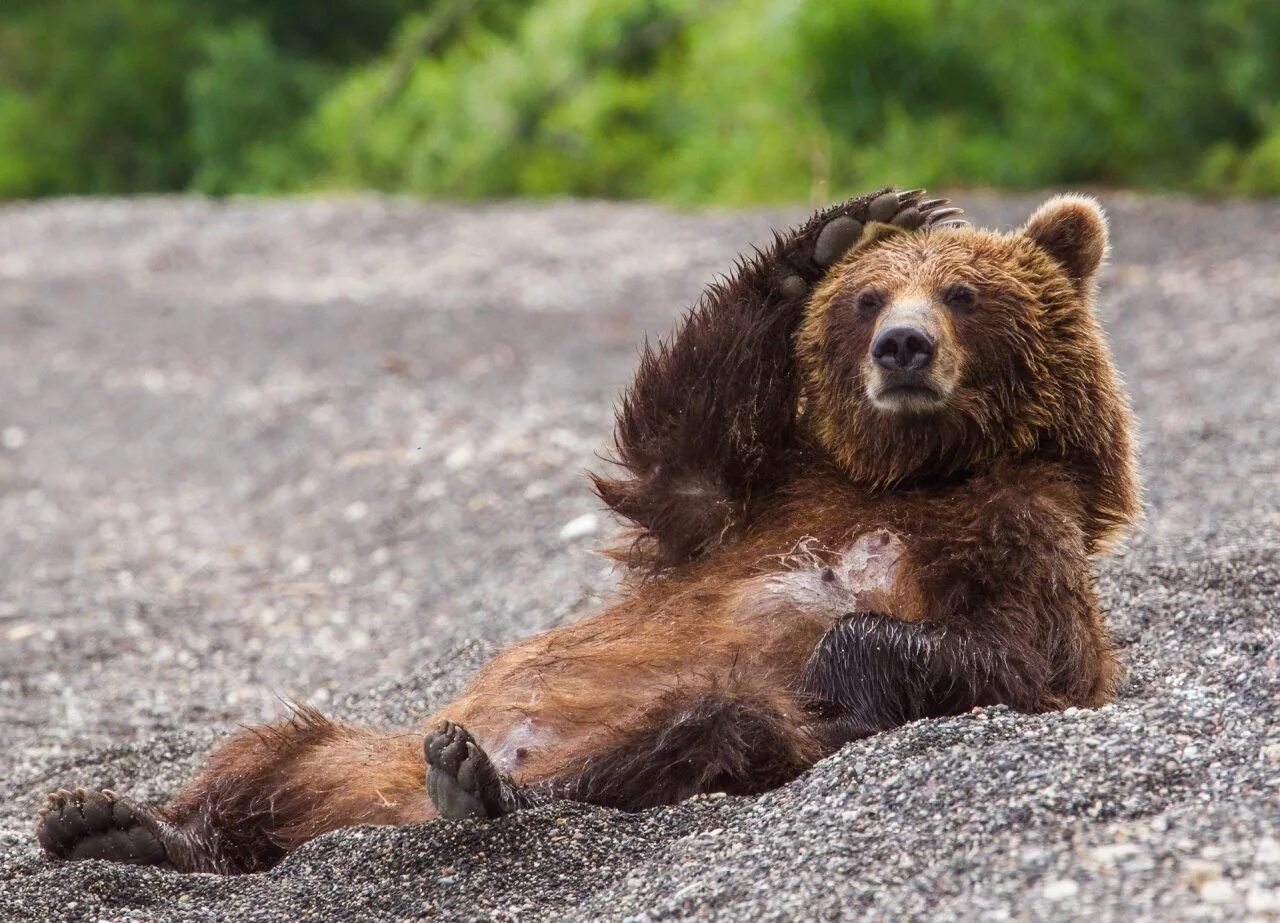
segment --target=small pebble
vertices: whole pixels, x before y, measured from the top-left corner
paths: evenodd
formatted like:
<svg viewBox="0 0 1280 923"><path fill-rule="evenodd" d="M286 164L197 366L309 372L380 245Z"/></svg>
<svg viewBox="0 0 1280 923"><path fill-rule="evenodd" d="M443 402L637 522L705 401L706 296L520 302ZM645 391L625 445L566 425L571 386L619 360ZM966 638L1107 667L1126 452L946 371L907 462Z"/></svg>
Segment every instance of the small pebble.
<svg viewBox="0 0 1280 923"><path fill-rule="evenodd" d="M24 429L18 426L7 426L0 433L0 446L11 451L15 451L22 448L27 443L27 435Z"/></svg>
<svg viewBox="0 0 1280 923"><path fill-rule="evenodd" d="M1236 898L1236 893L1232 884L1226 879L1219 878L1204 882L1198 890L1201 897L1206 903L1223 904L1232 902Z"/></svg>
<svg viewBox="0 0 1280 923"><path fill-rule="evenodd" d="M566 523L559 532L559 538L564 541L572 540L588 536L596 533L599 527L598 517L592 513L586 513L575 518Z"/></svg>
<svg viewBox="0 0 1280 923"><path fill-rule="evenodd" d="M1069 879L1062 879L1046 883L1042 892L1045 899L1056 902L1074 897L1079 891L1079 883Z"/></svg>

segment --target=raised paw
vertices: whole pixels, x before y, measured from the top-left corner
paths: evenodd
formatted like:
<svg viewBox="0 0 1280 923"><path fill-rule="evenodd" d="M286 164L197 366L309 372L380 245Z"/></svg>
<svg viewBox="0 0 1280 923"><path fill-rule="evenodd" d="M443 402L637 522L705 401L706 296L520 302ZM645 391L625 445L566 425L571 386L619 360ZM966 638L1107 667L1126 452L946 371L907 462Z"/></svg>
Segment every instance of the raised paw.
<svg viewBox="0 0 1280 923"><path fill-rule="evenodd" d="M864 221L850 214L840 214L830 219L819 231L813 248L813 261L824 268L831 265L848 251L861 237L866 225L872 222L884 223L910 230L927 227L964 225L963 209L950 206L947 198L924 199L925 189L915 189L904 191L888 191L874 198L862 209Z"/></svg>
<svg viewBox="0 0 1280 923"><path fill-rule="evenodd" d="M160 864L168 861L158 823L148 812L113 792L78 789L73 791L59 790L49 794L37 815L36 836L44 851L57 858L67 860L97 859L135 864Z"/></svg>
<svg viewBox="0 0 1280 923"><path fill-rule="evenodd" d="M806 293L811 283L860 241L868 225L879 222L907 230L936 227L968 225L961 208L952 206L947 198L925 199L925 189L914 189L903 191L887 191L876 196L854 199L819 214L797 237L801 252L791 258L796 270L784 273L777 284L786 297L800 297Z"/></svg>
<svg viewBox="0 0 1280 923"><path fill-rule="evenodd" d="M465 728L452 722L446 722L427 735L424 745L427 766L427 784L428 792L441 818L460 819L470 817L494 818L509 813L516 808L513 787L499 772L488 756Z"/></svg>

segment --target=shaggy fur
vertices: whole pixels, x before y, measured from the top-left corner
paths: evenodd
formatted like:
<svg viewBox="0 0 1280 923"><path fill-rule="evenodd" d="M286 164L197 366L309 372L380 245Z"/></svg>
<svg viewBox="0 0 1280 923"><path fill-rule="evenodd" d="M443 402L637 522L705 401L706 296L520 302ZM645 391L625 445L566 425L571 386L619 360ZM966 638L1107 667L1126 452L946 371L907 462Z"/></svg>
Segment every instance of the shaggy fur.
<svg viewBox="0 0 1280 923"><path fill-rule="evenodd" d="M1105 222L1095 202L1073 196L1049 201L1019 233L998 234L955 226L955 210L913 193L875 193L827 210L714 283L670 339L647 348L618 414L616 455L622 475L594 480L601 497L634 526L633 542L619 553L632 574L618 600L599 616L521 642L494 658L460 698L428 721L429 767L421 732L392 736L336 724L306 709L282 725L246 731L217 751L205 772L165 806L146 811L109 792L55 792L37 824L40 840L56 857L168 863L185 870L232 872L265 869L299 843L343 825L408 823L437 816L429 790L458 811L497 814L544 797L572 798L634 810L716 790L748 795L784 783L844 742L914 721L999 702L1025 712L1102 704L1112 697L1119 669L1093 590L1091 563L1139 513L1127 404L1093 310L1095 279L1108 245ZM904 324L930 346L928 366L905 372L876 359L874 343Z"/></svg>
<svg viewBox="0 0 1280 923"><path fill-rule="evenodd" d="M853 220L859 229L872 203L887 191L883 190L816 216L791 236L776 235L771 247L737 263L733 273L711 284L671 338L655 346L646 342L633 383L624 396L617 415L615 462L629 475L619 480L593 475L595 489L608 505L638 527L632 548L620 555L632 569L653 572L703 556L734 537L737 529L751 516L756 498L779 485L794 467L787 457L797 444L797 405L800 389L792 340L802 318L809 289L826 271L813 254L829 262L840 254L829 247L821 231L838 221Z"/></svg>

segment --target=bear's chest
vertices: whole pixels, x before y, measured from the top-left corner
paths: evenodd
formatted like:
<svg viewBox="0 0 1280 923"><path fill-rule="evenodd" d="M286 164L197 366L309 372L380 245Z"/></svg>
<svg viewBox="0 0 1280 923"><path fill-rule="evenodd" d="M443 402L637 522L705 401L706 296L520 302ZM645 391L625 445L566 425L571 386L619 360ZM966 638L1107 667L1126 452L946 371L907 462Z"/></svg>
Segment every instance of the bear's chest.
<svg viewBox="0 0 1280 923"><path fill-rule="evenodd" d="M789 617L833 623L851 612L870 611L907 620L917 618L907 601L912 597L907 576L907 550L901 537L886 529L876 529L861 535L845 546L834 548L825 547L814 539L804 539L789 553L780 557L776 569L744 579L735 597L735 617L749 620L766 619L772 622Z"/></svg>

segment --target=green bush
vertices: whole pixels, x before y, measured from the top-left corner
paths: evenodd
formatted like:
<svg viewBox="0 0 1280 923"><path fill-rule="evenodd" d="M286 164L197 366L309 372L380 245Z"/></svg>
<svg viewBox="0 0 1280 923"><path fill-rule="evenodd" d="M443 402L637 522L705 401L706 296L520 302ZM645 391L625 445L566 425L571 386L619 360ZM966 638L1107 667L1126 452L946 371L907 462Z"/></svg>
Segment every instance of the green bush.
<svg viewBox="0 0 1280 923"><path fill-rule="evenodd" d="M316 167L299 124L331 81L325 68L312 62L294 60L276 49L260 22L244 22L210 34L204 44L204 63L190 75L188 97L191 126L191 146L196 166L193 187L207 194L290 191L302 186Z"/></svg>
<svg viewBox="0 0 1280 923"><path fill-rule="evenodd" d="M642 58L661 51L660 39L676 34L678 0L562 0L534 5L511 36L480 30L437 54L410 61L402 76L404 49L414 47L402 34L398 53L354 75L325 102L317 116L316 133L336 183L459 197L537 193L598 194L645 194L644 184L628 185L628 173L647 169L658 152L650 125L656 108L641 75L652 71L653 63Z"/></svg>
<svg viewBox="0 0 1280 923"><path fill-rule="evenodd" d="M252 22L256 24L267 42L295 60L342 64L352 64L384 50L388 38L403 19L424 6L422 0L187 0L190 8L216 27Z"/></svg>
<svg viewBox="0 0 1280 923"><path fill-rule="evenodd" d="M1275 164L1268 145L1280 25L1274 6L1254 0L1112 0L1089 3L998 0L744 0L731 4L547 0L533 5L510 36L483 35L414 64L413 77L392 101L380 90L395 54L350 79L329 98L318 121L330 182L449 196L576 194L661 197L690 202L747 202L826 198L882 182L1024 186L1058 183L1098 183L1237 191L1263 190ZM660 47L630 53L643 26L667 35ZM1222 150L1235 152L1227 169Z"/></svg>
<svg viewBox="0 0 1280 923"><path fill-rule="evenodd" d="M7 32L4 61L0 68L0 170L0 197L82 192L122 193L181 188L189 183L192 173L183 82L195 59L195 39L180 3L154 0L56 0L47 6L19 4Z"/></svg>
<svg viewBox="0 0 1280 923"><path fill-rule="evenodd" d="M0 196L193 188L215 194L329 188L369 188L439 197L582 195L731 203L828 199L882 182L940 185L1110 184L1250 195L1280 192L1280 3L1264 0L636 0L333 0L9 0L0 12Z"/></svg>

